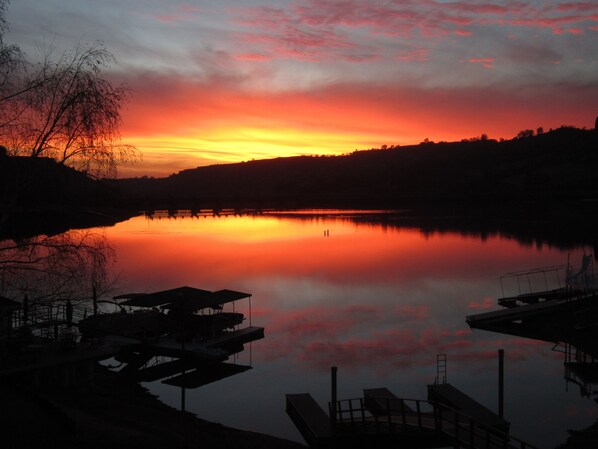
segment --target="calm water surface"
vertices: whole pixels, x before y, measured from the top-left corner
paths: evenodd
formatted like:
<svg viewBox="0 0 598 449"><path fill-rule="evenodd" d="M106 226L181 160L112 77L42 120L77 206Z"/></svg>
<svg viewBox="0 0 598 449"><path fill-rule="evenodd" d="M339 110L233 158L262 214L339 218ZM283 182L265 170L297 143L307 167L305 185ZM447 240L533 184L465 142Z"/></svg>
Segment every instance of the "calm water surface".
<svg viewBox="0 0 598 449"><path fill-rule="evenodd" d="M156 291L186 285L209 290L230 289L252 293L252 324L265 327L265 339L252 343L238 358L239 363L254 365L251 371L187 392L187 409L204 419L235 427L303 441L285 412L285 394L309 392L325 408L330 395L329 367L338 366L339 398L360 398L363 388L387 387L400 397L426 399L426 385L435 381L437 354L448 354L448 381L493 410L497 409L497 349L505 349L505 417L512 422L512 434L542 447L552 447L566 439L568 429L582 429L596 420L598 408L593 400L581 397L578 388L564 381L563 356L546 343L469 329L464 317L495 308L495 299L502 296L499 275L512 271L566 263L568 255L577 265L585 249L565 252L543 245L527 246L499 236L467 236L456 233L425 233L418 229L357 222L344 215L273 215L233 216L163 219L134 218L107 230L109 239L117 251L120 293ZM157 382L145 385L166 403L180 407L180 390Z"/></svg>

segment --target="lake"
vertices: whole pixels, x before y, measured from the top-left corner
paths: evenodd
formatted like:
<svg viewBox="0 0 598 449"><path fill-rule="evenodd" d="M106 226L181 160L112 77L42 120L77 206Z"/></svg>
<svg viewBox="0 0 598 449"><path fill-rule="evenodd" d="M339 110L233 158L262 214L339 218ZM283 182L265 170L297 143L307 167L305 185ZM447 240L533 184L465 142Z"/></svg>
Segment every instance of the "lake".
<svg viewBox="0 0 598 449"><path fill-rule="evenodd" d="M572 264L578 267L582 255L592 251L580 246L563 250L546 244L526 243L498 234L425 230L415 226L396 225L395 214L359 211L300 211L284 213L183 217L136 217L104 230L117 255L115 270L120 276L118 293L159 291L186 285L209 290L230 289L251 293L252 324L265 327L265 338L251 344L237 358L240 363L253 365L252 370L194 390L186 390L186 408L202 419L304 442L285 412L285 394L310 392L324 408L330 397L330 366L338 366L338 398L359 398L364 388L387 387L399 397L426 399L426 385L435 382L437 354L447 354L447 381L467 393L492 410L497 410L498 349L505 350L505 418L510 421L512 434L541 447L553 447L565 441L568 429L584 429L598 418L596 402L580 395L579 388L564 381L563 354L552 350L553 344L471 329L466 323L465 316L498 308L495 300L503 295L500 278L504 273L538 267ZM145 385L166 403L180 407L179 389L156 382Z"/></svg>

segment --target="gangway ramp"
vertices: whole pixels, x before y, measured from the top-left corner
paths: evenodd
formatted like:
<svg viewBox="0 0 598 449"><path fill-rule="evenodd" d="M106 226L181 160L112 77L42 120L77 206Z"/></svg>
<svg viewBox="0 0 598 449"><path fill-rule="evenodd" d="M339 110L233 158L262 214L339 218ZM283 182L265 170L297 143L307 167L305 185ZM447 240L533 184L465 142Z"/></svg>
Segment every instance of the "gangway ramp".
<svg viewBox="0 0 598 449"><path fill-rule="evenodd" d="M428 385L428 400L431 402L438 402L465 414L474 417L479 423L506 433L509 431L510 423L475 400L452 385L445 382L445 384L438 384Z"/></svg>
<svg viewBox="0 0 598 449"><path fill-rule="evenodd" d="M310 448L321 448L330 446L332 434L330 422L330 418L309 393L304 393L300 394L286 394L286 411Z"/></svg>

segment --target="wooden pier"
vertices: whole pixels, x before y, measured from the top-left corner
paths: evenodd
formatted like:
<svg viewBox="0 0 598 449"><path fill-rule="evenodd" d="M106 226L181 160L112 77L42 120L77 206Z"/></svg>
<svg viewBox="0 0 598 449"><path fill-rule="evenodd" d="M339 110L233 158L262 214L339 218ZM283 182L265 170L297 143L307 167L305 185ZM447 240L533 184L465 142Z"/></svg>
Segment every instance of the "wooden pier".
<svg viewBox="0 0 598 449"><path fill-rule="evenodd" d="M553 351L564 353L564 376L566 381L579 385L582 396L589 396L598 391L598 340L595 335L598 328L598 291L591 289L583 291L563 291L562 295L530 303L517 300L517 305L510 304L505 308L465 317L467 324L472 328L549 342L553 344ZM505 303L498 300L499 304Z"/></svg>
<svg viewBox="0 0 598 449"><path fill-rule="evenodd" d="M410 447L427 448L458 447L477 449L529 449L533 446L514 437L503 430L507 421L499 419L490 419L490 411L480 420L476 415L480 410L481 405L454 387L439 389L438 393L444 392L444 403L437 400L420 400L399 398L386 388L380 388L364 390L362 398L341 400L329 405L329 410L337 410L333 416L329 416L308 393L286 395L286 409L287 413L310 447L319 449L333 447L354 448L359 447L382 448ZM446 404L448 398L460 405L459 410Z"/></svg>
<svg viewBox="0 0 598 449"><path fill-rule="evenodd" d="M566 295L557 299L528 304L467 316L466 321L471 328L485 330L556 343L561 342L572 342L572 340L587 340L588 343L594 340L593 335L598 324L598 291L589 291L572 296Z"/></svg>

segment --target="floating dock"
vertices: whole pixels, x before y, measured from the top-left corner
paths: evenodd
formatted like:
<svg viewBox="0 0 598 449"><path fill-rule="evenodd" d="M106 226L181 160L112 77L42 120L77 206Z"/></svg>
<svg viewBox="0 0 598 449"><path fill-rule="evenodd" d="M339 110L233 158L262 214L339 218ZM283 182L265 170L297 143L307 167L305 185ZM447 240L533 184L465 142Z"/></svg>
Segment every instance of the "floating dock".
<svg viewBox="0 0 598 449"><path fill-rule="evenodd" d="M596 335L598 328L598 276L594 273L592 255L583 255L581 268L576 272L567 264L564 287L560 285L556 288L548 288L548 282L544 283L545 290L532 291L533 279L539 276L546 278L548 274L558 272L560 267L537 269L522 272L510 273L500 278L502 286L504 279L514 279L519 287L525 285L529 286L528 291L523 291L519 288L519 294L498 299L496 303L504 308L488 312L467 316L466 321L471 328L484 330L553 343L553 350L564 354L565 380L579 385L582 395L588 396L598 390L598 339Z"/></svg>

